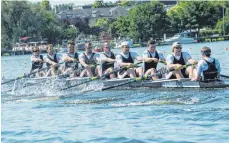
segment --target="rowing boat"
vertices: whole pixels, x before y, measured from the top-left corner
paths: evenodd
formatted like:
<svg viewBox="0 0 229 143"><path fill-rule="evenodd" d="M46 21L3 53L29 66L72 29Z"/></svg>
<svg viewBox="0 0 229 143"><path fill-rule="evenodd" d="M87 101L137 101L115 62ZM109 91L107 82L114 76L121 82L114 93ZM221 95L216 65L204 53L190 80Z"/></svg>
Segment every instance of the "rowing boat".
<svg viewBox="0 0 229 143"><path fill-rule="evenodd" d="M153 81L151 80L144 80L133 82L129 84L125 84L124 86L119 85L134 79L128 78L123 79L119 79L115 78L117 79L101 80L97 80L86 84L86 86L89 85L96 85L98 84L103 87L100 88L105 88L118 85L116 86L119 88L139 88L143 87L152 88L224 88L229 87L229 79L224 79L216 81L209 82L205 82L191 81L191 80L187 78L177 79L158 79ZM27 79L26 83L29 84L33 84L37 82L42 83L42 81L47 83L47 80L55 80L55 82L50 82L53 83L59 84L62 83L66 83L63 85L67 86L71 86L77 83L85 82L86 81L91 79L89 77L81 78L78 77L74 78L66 78L62 79L50 77L45 77L47 78L35 78Z"/></svg>
<svg viewBox="0 0 229 143"><path fill-rule="evenodd" d="M229 80L222 80L209 82L205 82L191 81L191 80L187 78L184 78L180 79L173 79L169 80L165 79L161 79L152 81L152 80L139 81L124 85L126 86L124 87L130 87L135 88L140 87L157 88L224 88L229 87ZM117 85L122 83L127 82L132 79L118 79L120 80L114 79L116 80L109 80L103 81L103 87L107 87Z"/></svg>
<svg viewBox="0 0 229 143"><path fill-rule="evenodd" d="M225 79L216 81L206 82L191 81L189 78L183 78L181 79L163 79L153 80L155 81L149 80L137 81L129 84L125 84L125 86L121 86L121 88L125 87L138 88L144 87L153 88L224 88L229 87L229 80ZM128 82L133 79L129 78L126 78L124 79L117 79L103 80L99 80L94 84L101 83L104 88ZM84 81L88 79L82 78L77 78L73 79L67 79L68 81L72 81L76 80L79 81L80 80Z"/></svg>

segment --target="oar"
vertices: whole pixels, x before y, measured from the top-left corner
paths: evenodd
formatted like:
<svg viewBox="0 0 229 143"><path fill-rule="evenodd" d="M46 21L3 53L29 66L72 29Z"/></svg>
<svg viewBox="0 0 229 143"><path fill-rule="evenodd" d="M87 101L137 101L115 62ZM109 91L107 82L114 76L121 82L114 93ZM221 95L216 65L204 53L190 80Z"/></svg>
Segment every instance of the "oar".
<svg viewBox="0 0 229 143"><path fill-rule="evenodd" d="M139 77L130 79L122 83L117 84L112 86L102 88L101 91L107 90L110 89L124 85L133 83L139 81L150 79L152 79L152 77L161 75L167 73L174 71L179 69L180 68L177 68L173 69L165 70L167 69L163 70L161 70L161 71L151 75ZM187 64L189 65L185 65L181 66L184 68L192 65L194 64Z"/></svg>
<svg viewBox="0 0 229 143"><path fill-rule="evenodd" d="M1 85L11 82L17 80L28 77L31 75L33 75L37 73L38 72L43 71L49 68L50 67L44 67L46 68L38 69L38 71L34 71L29 73L30 74L26 74L22 76L19 76L19 77L6 81L1 83ZM62 62L58 64L62 64L65 62Z"/></svg>
<svg viewBox="0 0 229 143"><path fill-rule="evenodd" d="M116 73L124 69L127 69L135 67L139 64L143 63L142 62L138 62L138 63L132 65L132 66L120 68L121 69L113 70L112 72L102 75L101 77L99 76L92 77L88 80L74 85L72 85L62 89L60 90L65 90L70 89L70 88L79 86L90 82L94 81L98 79L102 79L105 78L105 77L110 75L111 74Z"/></svg>
<svg viewBox="0 0 229 143"><path fill-rule="evenodd" d="M220 74L221 77L229 78L229 76Z"/></svg>

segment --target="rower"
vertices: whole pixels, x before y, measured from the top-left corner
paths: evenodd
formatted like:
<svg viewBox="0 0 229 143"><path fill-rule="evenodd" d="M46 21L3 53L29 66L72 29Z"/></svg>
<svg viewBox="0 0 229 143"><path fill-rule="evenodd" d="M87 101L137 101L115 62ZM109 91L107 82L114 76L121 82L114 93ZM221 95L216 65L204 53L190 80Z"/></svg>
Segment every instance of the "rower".
<svg viewBox="0 0 229 143"><path fill-rule="evenodd" d="M134 66L134 61L135 59L139 61L143 61L143 58L139 56L136 52L130 52L129 44L126 42L122 42L121 44L122 52L116 56L116 60L120 67L123 67ZM130 68L126 70L123 69L122 71L118 72L118 78L124 78L128 77L133 78L138 77L136 76L142 77L143 73L143 68L141 67L137 67L139 68Z"/></svg>
<svg viewBox="0 0 229 143"><path fill-rule="evenodd" d="M96 68L96 64L98 60L99 56L99 54L97 54L93 52L92 53L92 48L93 48L91 43L89 42L88 41L85 45L85 52L79 55L79 59L81 66L85 69L81 72L80 77L94 77L92 76L98 75L99 71L98 73L100 67L98 65Z"/></svg>
<svg viewBox="0 0 229 143"><path fill-rule="evenodd" d="M77 73L73 72L78 69L78 54L75 50L75 45L74 41L69 41L67 46L68 50L67 48L68 52L67 53L63 55L63 60L65 63L64 74L68 74L69 75L70 73L71 77L76 77L77 75Z"/></svg>
<svg viewBox="0 0 229 143"><path fill-rule="evenodd" d="M104 51L101 55L100 53L100 57L102 64L102 72L98 72L101 73L98 75L103 76L101 75L106 74L113 72L114 69L114 62L116 62L114 53L111 51L110 46L106 41L103 46L103 51ZM109 77L110 78L116 78L116 75L113 73L114 74L110 74Z"/></svg>
<svg viewBox="0 0 229 143"><path fill-rule="evenodd" d="M174 68L178 70L172 72L172 73L167 75L167 78L172 79L178 78L176 79L185 78L193 78L193 76L194 66L190 66L186 68L183 68L183 65L186 65L187 62L191 64L193 64L198 63L186 52L182 52L182 45L178 42L174 42L172 46L172 51L173 53L168 55L166 59L166 62L168 66L168 68Z"/></svg>
<svg viewBox="0 0 229 143"><path fill-rule="evenodd" d="M211 56L211 49L208 47L205 46L201 48L201 50L202 60L199 61L197 67L197 71L195 76L196 77L191 80L196 81L205 81L205 82L217 80L220 74L221 68L220 69L220 64L218 60L209 56Z"/></svg>
<svg viewBox="0 0 229 143"><path fill-rule="evenodd" d="M34 47L33 51L33 55L31 57L32 67L30 72L34 72L37 71L36 77L41 77L45 75L45 72L44 71L40 71L39 73L39 68L40 70L43 66L44 61L43 56L44 55L40 55L39 50L40 49L36 46L37 47Z"/></svg>
<svg viewBox="0 0 229 143"><path fill-rule="evenodd" d="M48 67L48 71L46 75L47 76L53 76L60 75L61 73L61 68L59 62L61 59L60 55L54 52L52 45L48 45L47 49L47 53L48 53L44 59L45 63L46 61L46 66Z"/></svg>
<svg viewBox="0 0 229 143"><path fill-rule="evenodd" d="M161 62L165 62L165 59L162 53L158 52L156 49L156 45L155 41L149 40L147 44L148 48L148 49L143 52L144 64L144 68L145 76L152 75L156 73L157 63L158 65L159 59ZM157 79L159 77L152 77L153 80Z"/></svg>

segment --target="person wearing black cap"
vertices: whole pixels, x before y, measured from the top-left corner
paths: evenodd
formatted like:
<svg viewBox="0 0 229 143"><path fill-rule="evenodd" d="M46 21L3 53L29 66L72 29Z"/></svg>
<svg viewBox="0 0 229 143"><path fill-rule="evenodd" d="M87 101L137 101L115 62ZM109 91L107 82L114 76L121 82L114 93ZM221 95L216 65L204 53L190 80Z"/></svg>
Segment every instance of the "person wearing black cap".
<svg viewBox="0 0 229 143"><path fill-rule="evenodd" d="M197 71L195 76L196 77L191 80L196 81L204 81L209 82L207 81L217 80L220 74L221 68L220 69L220 64L218 60L209 56L211 56L211 49L208 47L205 46L201 48L201 50L202 60L199 61L197 67Z"/></svg>
<svg viewBox="0 0 229 143"><path fill-rule="evenodd" d="M76 77L74 76L78 76L73 73L74 70L78 69L78 64L79 60L78 59L78 54L75 50L75 45L74 41L69 41L67 46L68 50L67 48L68 52L67 53L63 55L63 60L65 63L64 74L74 74L70 76Z"/></svg>
<svg viewBox="0 0 229 143"><path fill-rule="evenodd" d="M177 70L170 73L166 76L167 80L168 78L171 79L190 78L191 80L194 76L194 66L190 66L186 68L183 67L183 65L186 65L188 63L193 64L198 63L186 52L182 52L182 45L178 42L174 42L172 46L172 54L169 54L166 59L166 62L168 66L168 68L172 68L177 69Z"/></svg>
<svg viewBox="0 0 229 143"><path fill-rule="evenodd" d="M158 65L159 60L165 62L165 59L162 53L158 52L156 49L156 45L155 41L149 40L147 44L148 48L148 49L143 52L144 64L144 70L145 76L151 75L155 73L156 73L157 63ZM159 77L153 77L152 79L154 80L158 78Z"/></svg>

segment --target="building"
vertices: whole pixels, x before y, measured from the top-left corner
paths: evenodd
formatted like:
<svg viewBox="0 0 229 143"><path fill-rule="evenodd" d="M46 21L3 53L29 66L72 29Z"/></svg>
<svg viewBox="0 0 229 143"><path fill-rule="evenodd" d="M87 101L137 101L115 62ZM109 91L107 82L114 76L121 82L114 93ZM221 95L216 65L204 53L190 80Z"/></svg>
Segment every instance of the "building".
<svg viewBox="0 0 229 143"><path fill-rule="evenodd" d="M80 19L88 18L89 20L89 26L93 26L93 25L97 19L102 18L108 18L106 19L111 20L121 16L127 16L128 14L128 10L131 8L129 7L110 7L106 8L92 8L82 9L68 10L62 11L56 14L57 19L60 20L68 20L72 25L73 19L82 18Z"/></svg>

